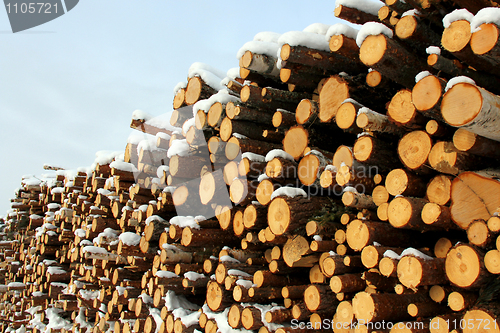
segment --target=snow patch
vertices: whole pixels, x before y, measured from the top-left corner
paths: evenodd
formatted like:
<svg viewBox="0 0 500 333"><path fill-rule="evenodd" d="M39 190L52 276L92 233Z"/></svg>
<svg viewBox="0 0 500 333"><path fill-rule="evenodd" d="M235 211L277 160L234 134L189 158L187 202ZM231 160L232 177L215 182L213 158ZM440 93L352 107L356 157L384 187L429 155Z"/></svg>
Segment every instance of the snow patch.
<svg viewBox="0 0 500 333"><path fill-rule="evenodd" d="M254 41L258 41L267 42L277 43L279 38L282 35L279 33L274 32L270 32L264 31L266 32L260 32L255 35L253 39Z"/></svg>
<svg viewBox="0 0 500 333"><path fill-rule="evenodd" d="M190 147L186 140L187 139L179 139L173 141L171 146L170 147L167 152L167 157L171 159L173 155L185 156L189 155L190 151Z"/></svg>
<svg viewBox="0 0 500 333"><path fill-rule="evenodd" d="M331 25L329 25L321 23L313 23L303 29L304 32L308 32L322 35L326 35Z"/></svg>
<svg viewBox="0 0 500 333"><path fill-rule="evenodd" d="M302 46L322 51L330 52L329 46L329 42L324 35L320 35L315 33L300 31L292 31L285 33L279 38L278 43L280 47L286 44L293 46Z"/></svg>
<svg viewBox="0 0 500 333"><path fill-rule="evenodd" d="M431 54L435 54L439 55L441 54L441 50L440 47L434 46L430 46L426 48L426 53L430 55Z"/></svg>
<svg viewBox="0 0 500 333"><path fill-rule="evenodd" d="M123 244L129 246L135 246L139 245L141 238L141 236L135 233L131 232L125 232L121 234L120 233L119 239L122 243Z"/></svg>
<svg viewBox="0 0 500 333"><path fill-rule="evenodd" d="M273 149L266 154L265 158L265 162L268 162L278 157L287 160L294 161L294 158L288 153L281 149Z"/></svg>
<svg viewBox="0 0 500 333"><path fill-rule="evenodd" d="M415 76L415 82L417 83L424 78L430 75L433 75L428 71L423 71L419 73Z"/></svg>
<svg viewBox="0 0 500 333"><path fill-rule="evenodd" d="M459 83L468 83L474 85L476 85L475 81L468 77L464 76L458 76L449 80L445 88L445 93L455 85Z"/></svg>
<svg viewBox="0 0 500 333"><path fill-rule="evenodd" d="M392 38L393 36L393 31L383 24L382 23L372 22L366 22L361 28L358 33L356 39L356 43L360 48L366 38L371 35L378 35L383 34L387 36L388 38Z"/></svg>
<svg viewBox="0 0 500 333"><path fill-rule="evenodd" d="M272 192L271 199L272 200L277 197L284 196L291 198L297 197L298 196L307 197L307 194L303 189L291 187L281 187Z"/></svg>
<svg viewBox="0 0 500 333"><path fill-rule="evenodd" d="M341 23L336 23L338 24L331 25L326 34L327 39L329 40L332 36L337 35L342 35L349 38L354 39L356 39L359 30L345 24Z"/></svg>
<svg viewBox="0 0 500 333"><path fill-rule="evenodd" d="M280 46L275 42L252 41L248 41L238 51L236 55L237 59L240 59L244 55L246 51L250 51L254 54L261 54L265 55L269 57L276 58L277 53Z"/></svg>
<svg viewBox="0 0 500 333"><path fill-rule="evenodd" d="M473 33L479 31L482 24L494 23L495 25L500 26L500 8L492 7L487 7L489 8L484 8L478 11L471 21L471 32Z"/></svg>
<svg viewBox="0 0 500 333"><path fill-rule="evenodd" d="M466 9L457 9L452 12L446 15L443 19L443 24L444 28L448 28L453 22L461 20L465 20L469 22L473 21L474 15Z"/></svg>
<svg viewBox="0 0 500 333"><path fill-rule="evenodd" d="M241 158L244 159L246 158L247 159L250 161L255 162L265 162L265 156L262 155L249 152L246 152L242 154Z"/></svg>

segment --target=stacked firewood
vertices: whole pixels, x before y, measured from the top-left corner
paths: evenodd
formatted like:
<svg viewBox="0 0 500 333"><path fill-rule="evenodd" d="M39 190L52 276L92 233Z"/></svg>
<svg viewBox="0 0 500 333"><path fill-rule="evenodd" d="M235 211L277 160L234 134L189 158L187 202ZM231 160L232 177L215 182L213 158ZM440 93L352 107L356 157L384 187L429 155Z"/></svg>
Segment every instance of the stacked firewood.
<svg viewBox="0 0 500 333"><path fill-rule="evenodd" d="M494 168L500 157L500 97L497 47L499 10L495 1L443 1L387 0L383 3L338 0L334 15L362 26L359 31L349 26L313 24L301 32L261 33L239 50L239 67L226 73L197 62L189 70L187 81L176 85L172 117L153 117L139 110L133 113L131 127L138 131L128 141L124 152L99 152L93 166L23 179L6 220L0 244L0 323L2 331L63 332L274 332L432 332L498 332L500 255L500 172Z"/></svg>

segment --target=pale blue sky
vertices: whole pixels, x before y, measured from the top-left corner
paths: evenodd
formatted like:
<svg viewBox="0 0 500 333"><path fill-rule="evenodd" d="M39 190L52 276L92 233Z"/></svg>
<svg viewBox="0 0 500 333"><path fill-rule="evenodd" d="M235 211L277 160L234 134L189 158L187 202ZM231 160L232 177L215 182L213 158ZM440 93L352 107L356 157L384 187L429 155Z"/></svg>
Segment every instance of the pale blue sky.
<svg viewBox="0 0 500 333"><path fill-rule="evenodd" d="M0 8L0 111L3 124L0 134L0 216L10 207L9 201L24 174L42 174L43 163L53 163L70 169L93 164L96 150L124 150L130 130L129 125L132 112L137 109L156 115L172 111L173 88L180 81L185 81L189 66L194 62L204 62L225 71L238 65L235 52L246 42L252 40L255 34L262 31L284 32L303 29L313 23L335 24L341 22L333 16L335 1L238 1L82 0L75 8L56 20L23 32L12 34L5 9Z"/></svg>

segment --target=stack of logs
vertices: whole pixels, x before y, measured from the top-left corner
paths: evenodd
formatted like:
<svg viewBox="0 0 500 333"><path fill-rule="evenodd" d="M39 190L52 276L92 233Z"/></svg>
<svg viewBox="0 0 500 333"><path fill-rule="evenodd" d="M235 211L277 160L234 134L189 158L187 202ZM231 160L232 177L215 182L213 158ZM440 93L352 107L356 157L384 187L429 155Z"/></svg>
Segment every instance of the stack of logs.
<svg viewBox="0 0 500 333"><path fill-rule="evenodd" d="M0 320L3 332L25 328L33 332L245 332L371 332L498 332L500 255L500 187L494 167L500 157L500 98L497 44L499 27L492 23L483 24L478 32L470 33L470 22L461 18L444 27L443 16L462 7L475 14L483 7L498 5L493 1L450 0L446 1L386 0L377 15L349 6L345 0L334 9L337 17L361 25L374 20L395 32L392 38L385 34L369 35L359 47L351 36L336 33L329 41L330 51L283 43L279 59L247 50L240 59L239 76L225 80L226 90L221 92L209 79L217 75L204 68L177 89L170 123L179 129L174 130L137 112L130 126L144 133L145 140L130 140L123 155L99 160L93 169L72 173L57 170L54 178L41 182L26 178L15 196L0 245L1 293ZM442 53L431 52L425 61L425 48L442 43ZM454 85L446 83L459 74L475 80L458 80ZM419 14L401 15L414 8Z"/></svg>

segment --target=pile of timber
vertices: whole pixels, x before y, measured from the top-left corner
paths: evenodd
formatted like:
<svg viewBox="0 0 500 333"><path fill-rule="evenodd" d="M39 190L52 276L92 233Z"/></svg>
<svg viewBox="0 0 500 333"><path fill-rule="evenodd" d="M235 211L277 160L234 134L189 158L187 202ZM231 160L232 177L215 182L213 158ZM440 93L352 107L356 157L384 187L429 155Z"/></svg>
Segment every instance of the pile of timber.
<svg viewBox="0 0 500 333"><path fill-rule="evenodd" d="M500 173L495 169L500 157L500 88L498 43L499 27L489 19L500 16L496 1L449 0L445 1L388 0L381 4L337 0L335 16L364 26L358 31L345 25L312 25L303 31L283 34L261 33L239 51L240 67L225 74L205 64L192 64L187 81L175 87L174 110L169 120L134 111L131 126L140 133L129 138L124 152L100 153L92 167L24 178L6 218L0 245L0 324L2 332L242 332L444 332L499 332L500 254Z"/></svg>

